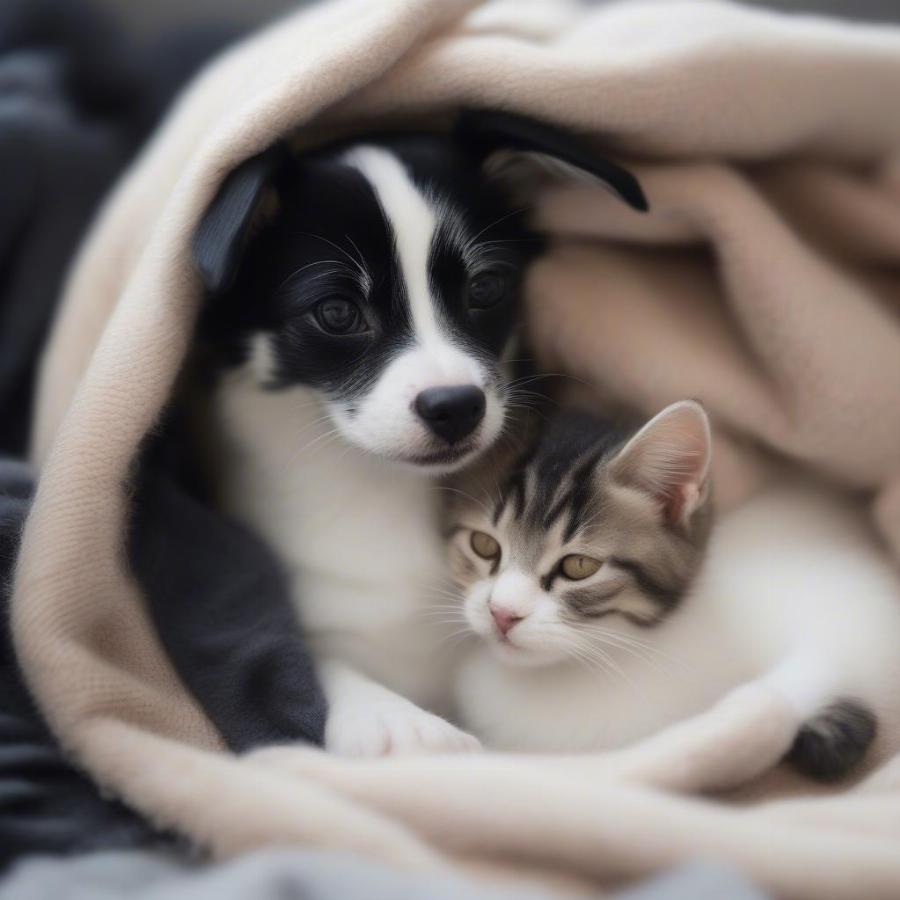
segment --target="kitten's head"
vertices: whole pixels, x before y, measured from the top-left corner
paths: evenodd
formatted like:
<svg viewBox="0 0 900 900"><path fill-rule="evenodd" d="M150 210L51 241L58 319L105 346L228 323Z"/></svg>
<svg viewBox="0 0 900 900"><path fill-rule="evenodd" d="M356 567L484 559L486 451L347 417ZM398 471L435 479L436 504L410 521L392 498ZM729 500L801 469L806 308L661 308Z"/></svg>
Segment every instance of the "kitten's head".
<svg viewBox="0 0 900 900"><path fill-rule="evenodd" d="M666 408L627 441L603 423L584 415L565 413L548 424L528 455L499 472L480 471L452 495L450 550L452 572L464 598L464 614L469 625L504 661L529 665L549 664L568 658L596 658L600 648L626 644L630 636L660 624L676 609L702 563L709 532L709 475L711 440L708 419L699 403L683 401Z"/></svg>

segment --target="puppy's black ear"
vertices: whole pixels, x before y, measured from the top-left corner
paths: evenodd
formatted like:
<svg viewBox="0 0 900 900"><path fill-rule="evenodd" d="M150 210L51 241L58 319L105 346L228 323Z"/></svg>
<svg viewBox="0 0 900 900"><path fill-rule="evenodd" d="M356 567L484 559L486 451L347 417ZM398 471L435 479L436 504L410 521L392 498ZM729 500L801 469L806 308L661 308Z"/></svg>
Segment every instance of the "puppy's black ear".
<svg viewBox="0 0 900 900"><path fill-rule="evenodd" d="M192 251L194 262L208 291L215 295L229 288L234 282L239 265L248 241L267 201L273 199L276 176L286 163L288 151L279 143L244 162L228 175L202 218L193 238Z"/></svg>
<svg viewBox="0 0 900 900"><path fill-rule="evenodd" d="M634 175L623 168L601 157L571 133L524 116L500 111L472 111L464 111L457 121L456 138L480 159L486 168L522 188L524 182L532 182L541 172L557 178L574 180L597 179L636 211L647 211L649 206L640 184Z"/></svg>

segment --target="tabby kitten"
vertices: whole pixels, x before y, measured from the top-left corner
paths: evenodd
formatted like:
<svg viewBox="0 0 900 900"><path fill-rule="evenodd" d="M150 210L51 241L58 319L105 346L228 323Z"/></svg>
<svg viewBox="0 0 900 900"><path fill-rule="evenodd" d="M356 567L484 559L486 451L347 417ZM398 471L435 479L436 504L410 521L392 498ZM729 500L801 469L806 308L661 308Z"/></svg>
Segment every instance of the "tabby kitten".
<svg viewBox="0 0 900 900"><path fill-rule="evenodd" d="M550 422L524 457L470 474L453 487L448 513L451 564L468 627L481 639L460 671L456 694L464 725L491 747L535 751L585 751L638 745L618 757L637 773L674 787L710 789L733 786L785 759L807 775L824 781L840 778L862 758L874 738L879 717L897 715L900 680L900 583L868 532L863 511L822 486L799 480L775 485L712 525L710 505L711 436L707 415L697 403L685 401L670 406L628 439L589 416L563 412Z"/></svg>

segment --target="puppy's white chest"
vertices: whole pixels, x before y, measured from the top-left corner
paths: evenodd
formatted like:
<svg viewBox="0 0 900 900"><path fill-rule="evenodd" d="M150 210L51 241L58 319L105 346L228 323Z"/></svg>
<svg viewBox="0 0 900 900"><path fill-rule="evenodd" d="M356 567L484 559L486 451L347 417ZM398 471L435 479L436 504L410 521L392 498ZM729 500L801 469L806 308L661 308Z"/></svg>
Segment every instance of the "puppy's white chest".
<svg viewBox="0 0 900 900"><path fill-rule="evenodd" d="M265 539L288 568L296 611L315 653L339 656L411 699L434 706L446 682L442 632L425 613L447 580L444 550L437 525L437 488L426 478L384 462L339 440L310 392L300 389L283 392L264 392L237 377L218 394L217 412L221 420L224 505Z"/></svg>

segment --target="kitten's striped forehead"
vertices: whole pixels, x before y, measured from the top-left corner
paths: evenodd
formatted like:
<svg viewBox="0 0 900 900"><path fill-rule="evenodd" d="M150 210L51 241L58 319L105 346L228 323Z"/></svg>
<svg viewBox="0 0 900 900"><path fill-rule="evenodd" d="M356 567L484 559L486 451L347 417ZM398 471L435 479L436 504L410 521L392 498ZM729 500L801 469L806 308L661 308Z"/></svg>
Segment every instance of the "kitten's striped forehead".
<svg viewBox="0 0 900 900"><path fill-rule="evenodd" d="M595 485L595 473L599 464L622 444L622 434L611 427L598 430L595 422L588 428L584 417L571 414L555 427L552 441L539 441L528 455L522 458L504 485L498 498L494 513L495 524L504 519L509 522L518 522L528 530L546 532L557 531L562 541L568 541L581 529L587 526L599 513L600 498Z"/></svg>

